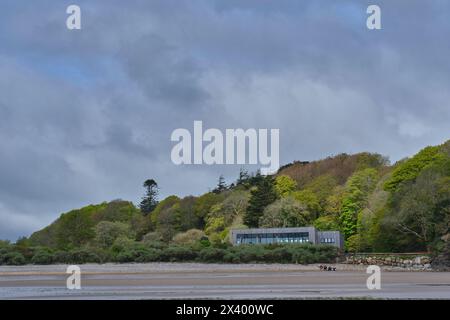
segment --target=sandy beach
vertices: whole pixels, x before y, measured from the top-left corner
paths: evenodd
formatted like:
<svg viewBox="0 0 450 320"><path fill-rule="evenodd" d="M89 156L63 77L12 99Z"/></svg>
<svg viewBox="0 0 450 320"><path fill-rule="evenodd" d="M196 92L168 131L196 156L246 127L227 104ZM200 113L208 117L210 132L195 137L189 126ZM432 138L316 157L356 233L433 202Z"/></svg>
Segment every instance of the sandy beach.
<svg viewBox="0 0 450 320"><path fill-rule="evenodd" d="M364 266L337 265L337 272L329 272L319 271L318 265L306 265L250 264L240 265L179 263L151 263L147 264L107 264L101 265L89 264L80 266L82 273L80 290L67 290L66 285L66 265L36 266L0 267L0 299L196 299L292 299L315 298L364 298L399 299L450 299L450 273L435 272L396 271L386 268L382 270L381 290L368 290L366 286L368 275Z"/></svg>

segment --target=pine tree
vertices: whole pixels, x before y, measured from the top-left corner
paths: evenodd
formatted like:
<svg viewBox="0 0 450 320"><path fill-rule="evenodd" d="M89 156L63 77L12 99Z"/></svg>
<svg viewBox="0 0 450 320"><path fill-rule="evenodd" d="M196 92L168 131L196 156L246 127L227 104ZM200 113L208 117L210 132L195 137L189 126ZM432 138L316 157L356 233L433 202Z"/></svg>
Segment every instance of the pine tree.
<svg viewBox="0 0 450 320"><path fill-rule="evenodd" d="M216 194L218 194L226 190L227 190L227 186L224 179L223 175L220 175L218 183L216 187L212 192Z"/></svg>
<svg viewBox="0 0 450 320"><path fill-rule="evenodd" d="M158 186L155 180L151 179L149 179L145 181L143 185L146 189L146 193L144 197L143 197L139 207L143 215L145 216L152 212L156 207L158 203L157 199L158 193Z"/></svg>
<svg viewBox="0 0 450 320"><path fill-rule="evenodd" d="M262 174L261 176L260 170L257 170L256 174L252 174L248 179L250 186L257 186L264 180L264 176Z"/></svg>
<svg viewBox="0 0 450 320"><path fill-rule="evenodd" d="M274 186L274 179L270 176L262 177L255 189L251 190L251 195L248 206L246 212L244 216L244 222L247 226L251 228L258 227L260 218L263 214L265 207L272 203L276 200L277 196Z"/></svg>
<svg viewBox="0 0 450 320"><path fill-rule="evenodd" d="M241 185L248 186L250 177L248 173L248 171L243 168L241 168L239 173L239 177L236 183L237 186Z"/></svg>

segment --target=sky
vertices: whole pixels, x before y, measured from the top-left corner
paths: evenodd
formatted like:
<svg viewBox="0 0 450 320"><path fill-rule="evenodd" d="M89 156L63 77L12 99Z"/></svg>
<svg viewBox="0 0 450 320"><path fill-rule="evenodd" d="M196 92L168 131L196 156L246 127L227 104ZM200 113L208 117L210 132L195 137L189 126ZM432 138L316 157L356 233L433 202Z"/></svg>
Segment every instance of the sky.
<svg viewBox="0 0 450 320"><path fill-rule="evenodd" d="M151 177L159 183L161 198L173 194L182 196L202 194L213 188L222 173L229 183L237 177L240 165L173 165L170 156L172 146L170 135L177 128L193 129L193 120L202 120L204 128L276 128L280 130L280 165L297 160L314 160L341 153L376 152L387 156L393 162L415 153L425 146L441 144L450 138L450 1L443 0L396 0L385 1L283 0L127 0L70 0L1 0L0 12L0 239L16 240L20 236L27 236L55 220L61 213L87 205L120 198L138 203L144 192L142 183ZM382 30L367 30L368 4L378 4L381 9ZM81 7L81 30L68 30L66 9L71 3Z"/></svg>

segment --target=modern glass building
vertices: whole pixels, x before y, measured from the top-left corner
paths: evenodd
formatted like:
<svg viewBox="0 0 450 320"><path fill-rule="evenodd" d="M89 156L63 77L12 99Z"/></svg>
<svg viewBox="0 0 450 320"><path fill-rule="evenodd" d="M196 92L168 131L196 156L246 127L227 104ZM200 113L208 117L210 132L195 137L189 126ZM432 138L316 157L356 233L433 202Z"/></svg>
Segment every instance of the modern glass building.
<svg viewBox="0 0 450 320"><path fill-rule="evenodd" d="M341 233L338 231L318 231L313 227L298 227L296 228L268 228L246 229L235 229L231 230L231 240L234 245L247 244L260 244L283 243L300 243L323 244L333 245L343 249L344 242Z"/></svg>

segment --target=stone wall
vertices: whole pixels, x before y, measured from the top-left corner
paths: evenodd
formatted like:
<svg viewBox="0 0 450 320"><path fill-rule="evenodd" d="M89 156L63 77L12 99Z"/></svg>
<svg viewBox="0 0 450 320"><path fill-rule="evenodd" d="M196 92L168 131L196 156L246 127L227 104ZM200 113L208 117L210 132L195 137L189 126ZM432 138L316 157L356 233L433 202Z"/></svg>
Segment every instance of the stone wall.
<svg viewBox="0 0 450 320"><path fill-rule="evenodd" d="M347 254L344 258L342 262L346 264L365 265L373 265L394 267L403 269L414 270L431 270L431 258L426 255L399 255L391 254L393 255L377 254Z"/></svg>

